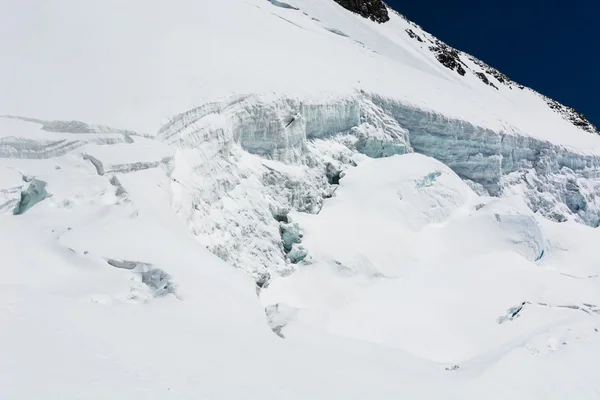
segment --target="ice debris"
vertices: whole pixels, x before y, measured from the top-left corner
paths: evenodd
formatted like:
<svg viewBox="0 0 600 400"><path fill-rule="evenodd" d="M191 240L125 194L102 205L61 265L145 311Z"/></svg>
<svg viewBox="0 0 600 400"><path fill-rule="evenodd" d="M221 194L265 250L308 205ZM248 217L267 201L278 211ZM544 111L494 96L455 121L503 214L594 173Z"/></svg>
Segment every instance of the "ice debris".
<svg viewBox="0 0 600 400"><path fill-rule="evenodd" d="M280 232L282 240L284 250L289 253L292 249L294 244L300 243L302 236L299 225L296 223L285 224L287 223L280 223Z"/></svg>
<svg viewBox="0 0 600 400"><path fill-rule="evenodd" d="M82 159L90 161L96 170L97 174L101 176L105 173L104 167L102 161L101 161L93 156L86 154L84 154Z"/></svg>
<svg viewBox="0 0 600 400"><path fill-rule="evenodd" d="M498 317L497 322L499 324L501 324L507 321L512 321L515 319L520 317L520 313L525 305L527 304L527 302L523 302L519 305L515 306L509 308L504 316Z"/></svg>
<svg viewBox="0 0 600 400"><path fill-rule="evenodd" d="M600 315L600 307L596 305L587 303L582 303L581 305L575 304L550 304L543 302L535 302L525 301L520 304L516 306L510 307L505 315L498 318L497 320L498 324L501 324L508 321L512 321L517 318L519 318L524 307L527 305L551 308L560 308L573 310L577 311L581 311L587 314L592 315Z"/></svg>
<svg viewBox="0 0 600 400"><path fill-rule="evenodd" d="M267 318L267 322L269 326L275 334L282 338L286 338L285 337L282 332L282 330L295 316L298 310L283 303L279 303L265 307L265 313Z"/></svg>
<svg viewBox="0 0 600 400"><path fill-rule="evenodd" d="M118 268L132 271L135 275L141 278L141 282L150 290L151 297L161 297L170 294L176 295L175 288L170 275L165 272L161 269L155 267L149 263L137 261L125 260L107 259L107 263L112 266Z"/></svg>
<svg viewBox="0 0 600 400"><path fill-rule="evenodd" d="M441 172L437 171L435 171L428 174L424 177L418 180L416 184L417 189L418 188L423 188L432 186L436 179L440 176L441 176Z"/></svg>
<svg viewBox="0 0 600 400"><path fill-rule="evenodd" d="M302 261L307 257L308 253L306 249L302 246L296 243L292 245L292 249L290 251L287 255L288 259L294 264L296 264Z"/></svg>

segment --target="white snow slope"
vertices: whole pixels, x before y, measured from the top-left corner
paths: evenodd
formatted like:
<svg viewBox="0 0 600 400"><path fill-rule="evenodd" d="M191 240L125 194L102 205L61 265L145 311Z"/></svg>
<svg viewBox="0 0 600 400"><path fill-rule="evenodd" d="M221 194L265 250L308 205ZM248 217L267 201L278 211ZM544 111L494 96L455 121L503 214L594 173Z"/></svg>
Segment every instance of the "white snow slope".
<svg viewBox="0 0 600 400"><path fill-rule="evenodd" d="M600 230L600 136L574 125L563 108L548 107L548 99L507 79L472 57L458 52L464 76L439 63L430 47L441 42L392 11L390 21L381 25L344 10L332 0L271 0L80 1L0 0L0 280L0 399L8 399L518 399L600 399L600 254L596 251ZM493 87L475 74L483 71Z"/></svg>

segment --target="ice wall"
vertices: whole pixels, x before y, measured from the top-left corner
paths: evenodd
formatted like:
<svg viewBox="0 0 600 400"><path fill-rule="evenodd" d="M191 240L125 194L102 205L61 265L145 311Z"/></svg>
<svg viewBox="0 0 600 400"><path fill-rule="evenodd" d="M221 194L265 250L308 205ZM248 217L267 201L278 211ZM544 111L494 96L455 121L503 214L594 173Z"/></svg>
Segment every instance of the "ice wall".
<svg viewBox="0 0 600 400"><path fill-rule="evenodd" d="M374 107L368 100L359 97L343 98L318 102L309 102L286 98L264 99L258 96L240 96L224 102L206 104L175 117L159 131L157 137L168 143L176 143L185 148L195 148L198 144L208 140L224 143L239 143L244 150L270 159L292 163L302 163L306 152L306 142L315 139L323 139L353 130L357 139L357 147L374 156L385 156L404 153L408 147L404 132L388 117L374 111Z"/></svg>
<svg viewBox="0 0 600 400"><path fill-rule="evenodd" d="M13 137L0 138L0 158L44 159L61 156L71 151L84 145L85 141L75 140L58 140L54 141L42 140L34 140L26 138Z"/></svg>
<svg viewBox="0 0 600 400"><path fill-rule="evenodd" d="M218 146L220 152L226 155L232 145L239 144L244 150L268 159L302 165L311 164L311 155L307 144L317 140L328 140L337 135L344 134L350 137L345 143L349 149L377 158L414 151L438 159L450 167L462 178L471 181L490 194L497 196L502 194L507 184L506 176L520 172L522 176L508 180L512 186L520 182L528 182L526 193L530 206L560 220L571 214L579 216L582 222L596 226L600 221L595 205L596 177L600 172L600 159L595 156L580 154L549 142L514 132L499 132L416 108L398 101L362 92L353 96L319 101L305 101L295 98L267 97L256 95L239 96L226 101L207 104L177 116L159 131L158 138L169 143L175 143L185 148L195 148L208 141ZM524 181L526 171L534 171L537 180ZM593 180L569 185L563 179L567 174L571 183L581 178ZM552 192L552 199L540 200L540 193Z"/></svg>
<svg viewBox="0 0 600 400"><path fill-rule="evenodd" d="M350 98L352 99L341 99L334 102L318 104L303 104L300 113L306 124L305 135L306 139L321 138L325 138L339 133L348 131L352 128L361 124L361 105L358 99Z"/></svg>
<svg viewBox="0 0 600 400"><path fill-rule="evenodd" d="M372 102L391 115L403 127L408 130L410 143L414 151L436 158L449 166L461 177L481 184L493 195L501 194L500 180L502 176L520 169L539 167L542 163L547 173L557 173L561 168L566 167L574 171L581 171L592 168L596 169L600 167L600 159L572 152L549 142L518 134L499 132L473 125L465 121L449 119L441 115L414 108L401 103L378 96L371 96Z"/></svg>

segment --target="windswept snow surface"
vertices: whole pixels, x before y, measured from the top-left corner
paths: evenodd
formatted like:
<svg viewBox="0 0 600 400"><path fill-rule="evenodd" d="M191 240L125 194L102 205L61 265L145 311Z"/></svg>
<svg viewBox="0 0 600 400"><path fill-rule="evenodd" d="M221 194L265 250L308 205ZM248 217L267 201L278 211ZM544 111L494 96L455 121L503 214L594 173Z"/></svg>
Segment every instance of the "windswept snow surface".
<svg viewBox="0 0 600 400"><path fill-rule="evenodd" d="M441 65L424 43L413 38L436 39L395 13L382 25L350 13L331 0L221 0L58 2L0 0L0 211L0 399L415 399L596 399L600 390L600 254L596 251L600 233L600 137L571 125L535 92L489 78L498 88L486 85L472 72L481 66L465 56L465 77Z"/></svg>

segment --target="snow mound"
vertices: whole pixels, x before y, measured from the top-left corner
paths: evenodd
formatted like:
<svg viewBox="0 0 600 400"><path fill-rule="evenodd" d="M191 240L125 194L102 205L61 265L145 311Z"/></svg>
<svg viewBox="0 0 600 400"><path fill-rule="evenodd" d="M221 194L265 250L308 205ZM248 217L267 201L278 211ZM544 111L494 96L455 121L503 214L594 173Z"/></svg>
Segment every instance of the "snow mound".
<svg viewBox="0 0 600 400"><path fill-rule="evenodd" d="M497 355L522 346L520 340L550 327L567 323L572 318L584 319L596 313L582 304L595 305L600 299L592 282L574 279L544 267L552 264L555 254L548 250L559 225L534 215L519 197L497 198L481 197L447 167L435 160L416 153L366 161L346 171L334 198L326 200L319 215L290 213L304 231L302 242L312 260L289 277L273 277L270 284L260 295L264 305L278 304L281 310L296 309L302 312L286 313L278 318L286 321L277 332L287 337L294 336L299 326L305 325L330 333L394 347L435 361L465 366L492 361ZM517 321L520 310L512 305L524 303L547 306L527 307L527 312ZM501 320L514 322L508 325L497 323L499 314L508 313ZM271 320L278 320L276 309L270 308Z"/></svg>

